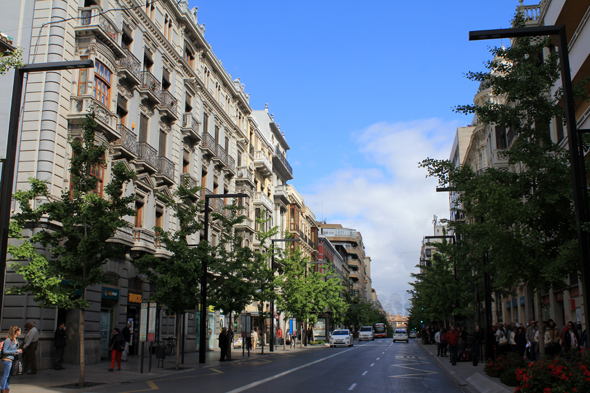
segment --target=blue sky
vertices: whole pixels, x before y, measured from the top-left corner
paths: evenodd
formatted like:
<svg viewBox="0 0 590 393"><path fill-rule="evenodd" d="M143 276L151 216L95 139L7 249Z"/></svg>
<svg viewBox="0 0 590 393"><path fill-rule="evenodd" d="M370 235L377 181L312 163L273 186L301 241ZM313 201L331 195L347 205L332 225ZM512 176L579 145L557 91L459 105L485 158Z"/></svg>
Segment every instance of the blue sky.
<svg viewBox="0 0 590 393"><path fill-rule="evenodd" d="M373 287L380 291L408 290L409 274L417 263L422 236L432 234L432 216L448 217L448 196L434 193L436 182L424 178L425 171L417 168L417 163L428 156L448 158L456 127L469 124L472 118L452 112L454 106L471 102L478 86L464 78L464 72L483 70L483 63L490 59L489 45L501 45L500 41L468 42L468 31L508 27L518 4L518 0L372 1L248 1L190 0L190 7L198 6L198 21L205 24L205 37L228 72L244 82L253 109L263 109L266 102L291 147L287 157L294 169L294 178L291 182L305 198L319 220L324 218L362 231L368 256L373 257Z"/></svg>

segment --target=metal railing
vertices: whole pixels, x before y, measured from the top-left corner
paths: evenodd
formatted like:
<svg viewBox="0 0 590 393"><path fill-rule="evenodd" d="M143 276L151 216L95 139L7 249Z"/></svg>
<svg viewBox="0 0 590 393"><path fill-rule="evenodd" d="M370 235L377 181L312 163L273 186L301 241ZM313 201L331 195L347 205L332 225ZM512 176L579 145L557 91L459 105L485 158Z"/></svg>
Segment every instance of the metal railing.
<svg viewBox="0 0 590 393"><path fill-rule="evenodd" d="M210 190L206 188L202 188L201 191L201 199L203 199L204 200L206 195L213 195L213 192ZM209 198L209 205L210 209L214 209L214 198Z"/></svg>
<svg viewBox="0 0 590 393"><path fill-rule="evenodd" d="M272 208L274 205L272 201L270 199L264 192L258 191L254 193L254 202L261 202L264 204L265 204L272 209Z"/></svg>
<svg viewBox="0 0 590 393"><path fill-rule="evenodd" d="M293 172L292 168L288 162L286 158L279 149L278 146L275 146L275 154L287 169L291 175Z"/></svg>
<svg viewBox="0 0 590 393"><path fill-rule="evenodd" d="M171 160L163 156L159 156L158 159L158 172L172 181L174 180L175 165L174 164Z"/></svg>
<svg viewBox="0 0 590 393"><path fill-rule="evenodd" d="M116 43L119 44L119 37L120 33L113 22L110 21L105 15L101 15L102 9L98 6L93 6L89 7L85 7L80 9L79 20L81 26L91 26L96 25L109 37Z"/></svg>
<svg viewBox="0 0 590 393"><path fill-rule="evenodd" d="M141 63L128 49L124 49L126 57L117 60L118 66L122 69L127 69L130 74L134 75L137 79L141 80Z"/></svg>
<svg viewBox="0 0 590 393"><path fill-rule="evenodd" d="M217 145L217 155L221 162L225 165L227 165L227 153L224 148L220 145Z"/></svg>
<svg viewBox="0 0 590 393"><path fill-rule="evenodd" d="M257 161L261 161L267 166L270 168L272 168L272 164L268 157L263 150L259 150L255 152L255 160Z"/></svg>
<svg viewBox="0 0 590 393"><path fill-rule="evenodd" d="M203 137L202 144L202 148L206 148L210 150L214 155L217 155L217 144L213 136L212 136L207 132L205 132Z"/></svg>
<svg viewBox="0 0 590 393"><path fill-rule="evenodd" d="M199 123L195 117L190 113L184 113L183 116L183 123L182 127L185 128L191 128L193 132L197 135L199 135Z"/></svg>
<svg viewBox="0 0 590 393"><path fill-rule="evenodd" d="M227 166L231 172L232 171L234 174L236 171L235 160L230 156L228 154Z"/></svg>
<svg viewBox="0 0 590 393"><path fill-rule="evenodd" d="M238 177L237 177L236 181L245 180L247 180L253 183L254 183L254 176L252 172L250 172L248 168L244 166L242 166L237 168L237 173Z"/></svg>
<svg viewBox="0 0 590 393"><path fill-rule="evenodd" d="M161 88L161 83L157 79L151 72L147 71L141 71L141 79L140 88L152 92L156 96L160 97L158 93Z"/></svg>
<svg viewBox="0 0 590 393"><path fill-rule="evenodd" d="M137 138L136 134L120 123L118 126L117 124L117 129L121 136L114 144L121 146L134 155L137 155L138 151L138 147Z"/></svg>
<svg viewBox="0 0 590 393"><path fill-rule="evenodd" d="M176 115L177 111L177 107L178 101L170 92L166 90L162 90L160 93L160 107L167 110L173 114Z"/></svg>
<svg viewBox="0 0 590 393"><path fill-rule="evenodd" d="M143 161L152 167L158 169L158 161L157 150L151 146L146 142L138 142L138 159Z"/></svg>

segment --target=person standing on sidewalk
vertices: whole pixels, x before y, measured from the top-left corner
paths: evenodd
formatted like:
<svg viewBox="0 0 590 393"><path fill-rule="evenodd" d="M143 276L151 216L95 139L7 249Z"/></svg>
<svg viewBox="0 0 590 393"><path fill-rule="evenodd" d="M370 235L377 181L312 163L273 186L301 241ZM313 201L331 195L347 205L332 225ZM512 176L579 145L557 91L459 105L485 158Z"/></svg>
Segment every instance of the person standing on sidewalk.
<svg viewBox="0 0 590 393"><path fill-rule="evenodd" d="M122 354L121 359L123 362L127 362L128 360L127 358L129 354L129 346L131 339L131 333L130 329L132 325L131 326L131 322L127 322L126 326L125 326L121 332L122 335L125 340L125 349Z"/></svg>
<svg viewBox="0 0 590 393"><path fill-rule="evenodd" d="M473 336L472 349L471 347L472 356L479 361L480 359L480 352L481 344L483 343L484 339L483 331L480 329L479 325L476 325L475 331Z"/></svg>
<svg viewBox="0 0 590 393"><path fill-rule="evenodd" d="M441 355L442 353L442 348L440 340L440 336L442 333L442 327L434 336L435 342L437 346L437 357Z"/></svg>
<svg viewBox="0 0 590 393"><path fill-rule="evenodd" d="M441 345L441 357L447 357L447 343L446 338L447 332L445 328L441 329L440 339Z"/></svg>
<svg viewBox="0 0 590 393"><path fill-rule="evenodd" d="M283 334L282 330L279 325L278 329L277 327L276 335L277 341L277 345L281 345L282 343Z"/></svg>
<svg viewBox="0 0 590 393"><path fill-rule="evenodd" d="M123 337L120 333L119 328L115 327L113 330L109 348L112 352L111 359L111 365L108 371L114 371L115 361L117 361L118 367L118 371L121 371L121 356L125 348L125 341Z"/></svg>
<svg viewBox="0 0 590 393"><path fill-rule="evenodd" d="M258 341L258 328L256 327L251 333L251 340L252 350L255 352Z"/></svg>
<svg viewBox="0 0 590 393"><path fill-rule="evenodd" d="M64 322L60 322L58 327L55 332L54 340L55 354L55 370L61 370L66 369L62 366L63 362L63 358L66 345L66 341L67 337L66 332L66 327Z"/></svg>
<svg viewBox="0 0 590 393"><path fill-rule="evenodd" d="M535 320L532 320L526 330L525 337L527 342L529 359L531 361L537 361L537 355L536 357L538 343L536 338L536 334L538 330L538 328Z"/></svg>
<svg viewBox="0 0 590 393"><path fill-rule="evenodd" d="M223 327L218 337L220 352L221 352L220 357L220 361L226 361L227 352L228 348L228 339L227 328Z"/></svg>
<svg viewBox="0 0 590 393"><path fill-rule="evenodd" d="M5 341L3 345L2 352L3 374L0 387L1 389L1 393L9 393L9 389L10 373L14 359L15 355L22 353L22 350L18 348L19 344L17 337L21 334L21 329L17 326L13 326L9 328L8 337Z"/></svg>
<svg viewBox="0 0 590 393"><path fill-rule="evenodd" d="M457 358L457 348L459 341L459 333L456 331L454 326L451 326L450 330L446 335L446 339L448 343L449 347L449 350L451 354L450 362L454 364L456 362Z"/></svg>
<svg viewBox="0 0 590 393"><path fill-rule="evenodd" d="M24 354L23 367L23 371L26 371L27 374L37 374L36 355L36 351L38 344L39 334L38 330L33 322L29 322L25 324L25 328L27 332L25 336L23 348Z"/></svg>

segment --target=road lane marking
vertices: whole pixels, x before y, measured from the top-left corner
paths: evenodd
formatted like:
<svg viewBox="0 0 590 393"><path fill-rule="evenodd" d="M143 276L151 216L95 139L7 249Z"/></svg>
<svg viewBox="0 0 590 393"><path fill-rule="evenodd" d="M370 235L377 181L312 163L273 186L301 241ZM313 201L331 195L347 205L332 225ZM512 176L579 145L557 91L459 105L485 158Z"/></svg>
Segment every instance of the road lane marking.
<svg viewBox="0 0 590 393"><path fill-rule="evenodd" d="M368 371L366 371L362 373L362 376L366 375Z"/></svg>
<svg viewBox="0 0 590 393"><path fill-rule="evenodd" d="M372 367L373 367L375 363L373 363L369 366Z"/></svg>
<svg viewBox="0 0 590 393"><path fill-rule="evenodd" d="M375 360L379 360L380 358L379 357Z"/></svg>
<svg viewBox="0 0 590 393"><path fill-rule="evenodd" d="M355 348L351 348L341 352L331 355L303 365L294 368L275 375L252 383L230 391L226 393L237 393L245 391L265 383L279 378L286 375L304 368L321 362L325 360L329 359L347 352L352 350Z"/></svg>
<svg viewBox="0 0 590 393"><path fill-rule="evenodd" d="M382 352L383 355L385 352Z"/></svg>
<svg viewBox="0 0 590 393"><path fill-rule="evenodd" d="M353 383L349 388L348 390L350 391L354 389L357 385L356 383Z"/></svg>

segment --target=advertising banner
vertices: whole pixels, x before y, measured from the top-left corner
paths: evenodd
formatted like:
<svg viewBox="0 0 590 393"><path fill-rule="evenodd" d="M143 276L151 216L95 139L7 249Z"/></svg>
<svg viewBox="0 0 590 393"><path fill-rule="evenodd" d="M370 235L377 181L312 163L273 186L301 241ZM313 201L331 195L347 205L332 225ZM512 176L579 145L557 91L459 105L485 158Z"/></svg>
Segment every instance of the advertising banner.
<svg viewBox="0 0 590 393"><path fill-rule="evenodd" d="M148 341L152 341L151 342L155 341L156 319L157 306L155 302L151 302L150 304L149 302L149 313L148 320L149 318L148 327Z"/></svg>
<svg viewBox="0 0 590 393"><path fill-rule="evenodd" d="M313 332L314 338L325 338L326 336L326 319L324 318L318 318L318 320L314 326L313 328Z"/></svg>
<svg viewBox="0 0 590 393"><path fill-rule="evenodd" d="M147 337L147 333L148 311L148 303L143 303L141 304L140 317L140 342L145 342Z"/></svg>

